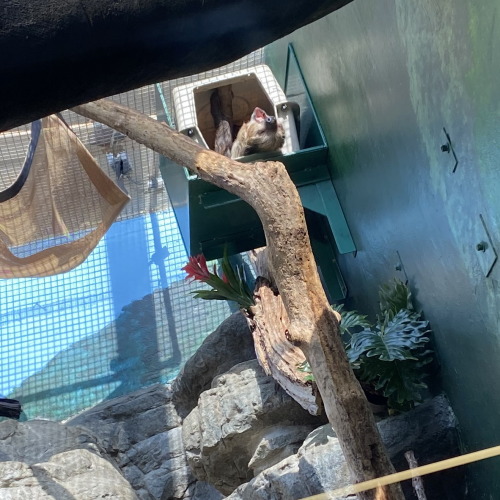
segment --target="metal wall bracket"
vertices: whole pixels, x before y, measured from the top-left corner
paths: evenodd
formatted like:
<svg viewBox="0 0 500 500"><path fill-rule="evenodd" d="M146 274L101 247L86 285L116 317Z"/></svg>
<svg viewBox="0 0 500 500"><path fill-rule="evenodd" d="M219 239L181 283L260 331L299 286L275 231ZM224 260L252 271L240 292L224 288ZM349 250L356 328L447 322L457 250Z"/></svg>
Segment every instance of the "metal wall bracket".
<svg viewBox="0 0 500 500"><path fill-rule="evenodd" d="M342 209L334 188L333 183L330 180L299 187L299 194L304 207L326 216L330 225L338 250L340 254L352 253L356 251L356 247L353 240Z"/></svg>
<svg viewBox="0 0 500 500"><path fill-rule="evenodd" d="M441 146L441 150L443 153L447 153L452 155L453 156L454 164L452 171L454 174L456 170L459 162L455 152L453 146L451 139L448 133L444 127L443 126L443 131L445 135L446 139L446 143L445 143Z"/></svg>
<svg viewBox="0 0 500 500"><path fill-rule="evenodd" d="M475 244L475 251L481 268L485 276L488 277L492 270L497 260L497 254L492 242L489 232L485 224L483 216L480 213L480 223L477 224L476 230L477 240Z"/></svg>
<svg viewBox="0 0 500 500"><path fill-rule="evenodd" d="M404 277L404 283L407 285L409 281L406 271L399 252L397 249L396 252L397 260L394 266L394 270L401 274L402 277ZM403 281L403 279L400 280Z"/></svg>

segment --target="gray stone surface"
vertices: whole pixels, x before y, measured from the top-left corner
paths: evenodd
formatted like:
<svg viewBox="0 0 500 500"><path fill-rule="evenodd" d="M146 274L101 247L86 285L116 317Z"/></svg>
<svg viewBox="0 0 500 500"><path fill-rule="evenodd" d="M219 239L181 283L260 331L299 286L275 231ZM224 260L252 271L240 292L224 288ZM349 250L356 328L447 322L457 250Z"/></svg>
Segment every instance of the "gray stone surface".
<svg viewBox="0 0 500 500"><path fill-rule="evenodd" d="M297 454L286 459L261 473L249 482L241 486L226 498L228 500L294 500L328 491L350 484L350 478L340 446L330 425L325 425L314 430L304 442ZM387 419L379 423L379 428L391 459L398 470L409 469L403 456L405 451L413 450L420 466L460 454L456 419L445 396L441 395L407 413ZM455 500L466 497L466 490L463 472L459 469L451 470L424 477L424 483L428 500ZM407 499L415 499L411 485L408 481L402 485Z"/></svg>
<svg viewBox="0 0 500 500"><path fill-rule="evenodd" d="M136 500L137 496L130 485L116 468L107 460L85 449L77 449L53 455L48 461L30 465L22 462L0 462L0 499L5 500L37 499L68 500L92 500L96 499Z"/></svg>
<svg viewBox="0 0 500 500"><path fill-rule="evenodd" d="M0 423L0 499L5 500L23 499L90 500L101 498L131 500L137 498L135 492L119 471L93 434L85 429L66 426L57 422L38 420L20 423L12 419Z"/></svg>
<svg viewBox="0 0 500 500"><path fill-rule="evenodd" d="M237 365L228 372L213 379L213 388L200 394L198 406L185 418L183 425L183 437L188 462L197 478L209 482L224 494L230 494L236 487L252 478L253 473L248 464L253 460L258 462L260 453L271 458L271 454L264 451L266 445L276 457L282 458L287 453L292 453L300 444L299 432L305 434L317 426L319 421L304 410L282 390L272 377L266 376L255 359ZM275 432L271 444L264 444L270 432ZM301 426L300 430L291 433L290 427Z"/></svg>
<svg viewBox="0 0 500 500"><path fill-rule="evenodd" d="M456 456L461 454L458 431L458 423L447 398L441 394L406 413L381 421L378 425L381 434L392 462L397 470L403 470L409 468L403 453L412 449L419 465L424 465ZM462 468L457 468L429 475L424 478L428 500L453 500L466 498L466 490L464 472ZM403 484L403 489L407 497L411 498L411 485L407 482Z"/></svg>
<svg viewBox="0 0 500 500"><path fill-rule="evenodd" d="M184 496L184 500L220 500L226 498L221 493L208 483L203 481L197 481L192 484Z"/></svg>
<svg viewBox="0 0 500 500"><path fill-rule="evenodd" d="M156 385L113 400L104 402L66 421L69 428L76 426L87 428L96 435L103 448L109 453L135 491L140 500L219 500L220 494L209 484L197 485L197 481L187 464L182 439L181 420L172 402L172 392L168 386Z"/></svg>
<svg viewBox="0 0 500 500"><path fill-rule="evenodd" d="M89 429L99 436L100 441L108 453L120 461L122 454L128 450L135 444L146 439L179 426L182 422L171 401L171 392L169 386L157 384L119 398L104 402L66 421L68 427L81 426Z"/></svg>
<svg viewBox="0 0 500 500"><path fill-rule="evenodd" d="M295 500L349 484L349 475L339 443L329 425L318 427L323 422L301 408L260 367L255 359L238 364L211 381L211 387L200 394L198 404L182 422L172 401L172 392L168 386L156 385L99 405L73 418L65 424L43 420L20 423L11 419L0 423L0 499L7 500L21 499L92 500L97 498L155 500L221 500L226 494L230 500ZM407 469L404 452L411 449L421 465L459 454L457 423L446 397L438 396L407 413L379 422L379 428L396 469ZM457 468L424 478L428 500L454 500L465 497L464 472ZM404 484L406 498L414 498L410 484Z"/></svg>
<svg viewBox="0 0 500 500"><path fill-rule="evenodd" d="M125 476L135 488L147 490L152 498L159 500L163 498L182 498L189 485L195 480L187 466L185 458L181 435L181 428L177 427L144 440L132 446L122 458L120 465Z"/></svg>
<svg viewBox="0 0 500 500"><path fill-rule="evenodd" d="M9 461L18 461L29 465L47 461L55 454L75 449L86 449L101 455L105 453L95 436L87 430L76 427L70 428L57 422L45 420L34 420L22 423L15 420L6 420L0 423L0 462Z"/></svg>
<svg viewBox="0 0 500 500"><path fill-rule="evenodd" d="M248 483L241 486L226 499L231 500L295 500L314 495L350 484L350 476L339 444L330 426L324 426L313 431L301 447L297 454L289 457L258 475ZM355 500L355 496L350 496L348 500Z"/></svg>
<svg viewBox="0 0 500 500"><path fill-rule="evenodd" d="M186 363L181 372L172 385L173 391L173 400L180 415L184 418L197 404L199 395L204 391L210 388L212 381L216 376L229 370L235 365L256 357L252 336L245 317L241 312L236 312L227 319L211 334L206 338L198 350Z"/></svg>
<svg viewBox="0 0 500 500"><path fill-rule="evenodd" d="M311 430L311 426L301 425L276 425L266 429L255 446L255 450L247 466L252 469L254 476L266 469L276 464L285 458L295 454Z"/></svg>

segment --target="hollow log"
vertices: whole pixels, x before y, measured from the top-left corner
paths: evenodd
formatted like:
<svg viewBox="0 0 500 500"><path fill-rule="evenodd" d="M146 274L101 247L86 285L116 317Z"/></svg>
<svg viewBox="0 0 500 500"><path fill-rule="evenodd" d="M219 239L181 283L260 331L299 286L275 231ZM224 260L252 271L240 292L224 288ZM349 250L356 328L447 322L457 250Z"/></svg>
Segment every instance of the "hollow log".
<svg viewBox="0 0 500 500"><path fill-rule="evenodd" d="M248 318L254 341L257 358L265 373L273 377L288 394L312 415L320 415L322 408L321 399L313 382L307 380L307 374L297 369L306 359L302 350L291 342L287 337L290 325L287 313L280 295L272 289L270 282L264 278L258 277L256 283L254 297L256 304L251 309L251 313Z"/></svg>
<svg viewBox="0 0 500 500"><path fill-rule="evenodd" d="M262 223L267 243L269 266L286 309L290 323L289 339L301 348L310 364L324 404L326 415L335 430L354 481L358 482L393 473L394 469L387 455L368 403L350 366L340 337L338 320L327 299L318 274L309 239L303 209L298 192L282 163L274 162L240 163L199 146L187 137L144 115L111 101L102 100L73 108L75 112L109 126L189 169L200 178L240 197L255 209ZM384 486L387 500L404 500L403 494L399 485ZM365 492L359 495L364 500L373 500L374 492Z"/></svg>
<svg viewBox="0 0 500 500"><path fill-rule="evenodd" d="M255 305L247 315L247 319L253 336L257 359L267 375L271 375L289 395L311 414L318 415L323 412L323 405L316 384L308 379L309 374L297 369L306 359L303 351L289 340L288 333L290 324L287 312L269 269L268 249L263 247L247 252L257 278L254 290Z"/></svg>

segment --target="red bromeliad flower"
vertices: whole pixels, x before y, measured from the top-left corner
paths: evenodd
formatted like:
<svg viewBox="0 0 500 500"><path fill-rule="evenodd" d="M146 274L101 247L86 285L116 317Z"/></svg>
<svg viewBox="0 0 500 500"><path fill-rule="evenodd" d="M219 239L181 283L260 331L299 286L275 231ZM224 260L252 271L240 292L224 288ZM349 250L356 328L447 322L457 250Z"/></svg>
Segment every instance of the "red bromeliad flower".
<svg viewBox="0 0 500 500"><path fill-rule="evenodd" d="M188 264L182 268L188 275L186 279L193 279L193 280L205 282L211 278L211 275L208 269L204 255L201 254L196 256L190 256Z"/></svg>
<svg viewBox="0 0 500 500"><path fill-rule="evenodd" d="M246 284L244 270L237 267L233 269L229 261L226 251L225 252L221 264L220 276L217 272L217 266L214 264L212 273L208 269L206 259L203 254L189 257L189 263L181 269L187 273L186 279L203 282L210 286L210 290L203 290L193 291L195 298L200 298L210 300L228 300L236 302L243 308L246 309L254 305L253 296Z"/></svg>

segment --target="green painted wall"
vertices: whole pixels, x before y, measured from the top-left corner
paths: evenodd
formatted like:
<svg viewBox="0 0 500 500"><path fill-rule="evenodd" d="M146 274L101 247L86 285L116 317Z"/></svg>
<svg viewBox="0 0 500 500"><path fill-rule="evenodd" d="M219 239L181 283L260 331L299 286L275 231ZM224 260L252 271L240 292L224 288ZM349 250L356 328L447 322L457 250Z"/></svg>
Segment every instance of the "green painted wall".
<svg viewBox="0 0 500 500"><path fill-rule="evenodd" d="M404 279L404 273L395 270L399 255L420 308L431 322L441 366L440 376L461 424L465 452L500 444L500 262L486 279L480 265L476 244L484 238L479 214L483 216L494 244L500 252L500 3L496 0L423 0L411 2L404 0L356 0L339 11L268 47L267 60L282 82L288 42L292 41L329 143L333 180L359 251L356 258L348 256L339 259L354 308L373 313L376 309L378 285L396 276ZM500 499L500 459L491 459L466 469L470 482L469 499ZM452 155L440 150L446 141L443 126L450 134L459 164L454 174Z"/></svg>

